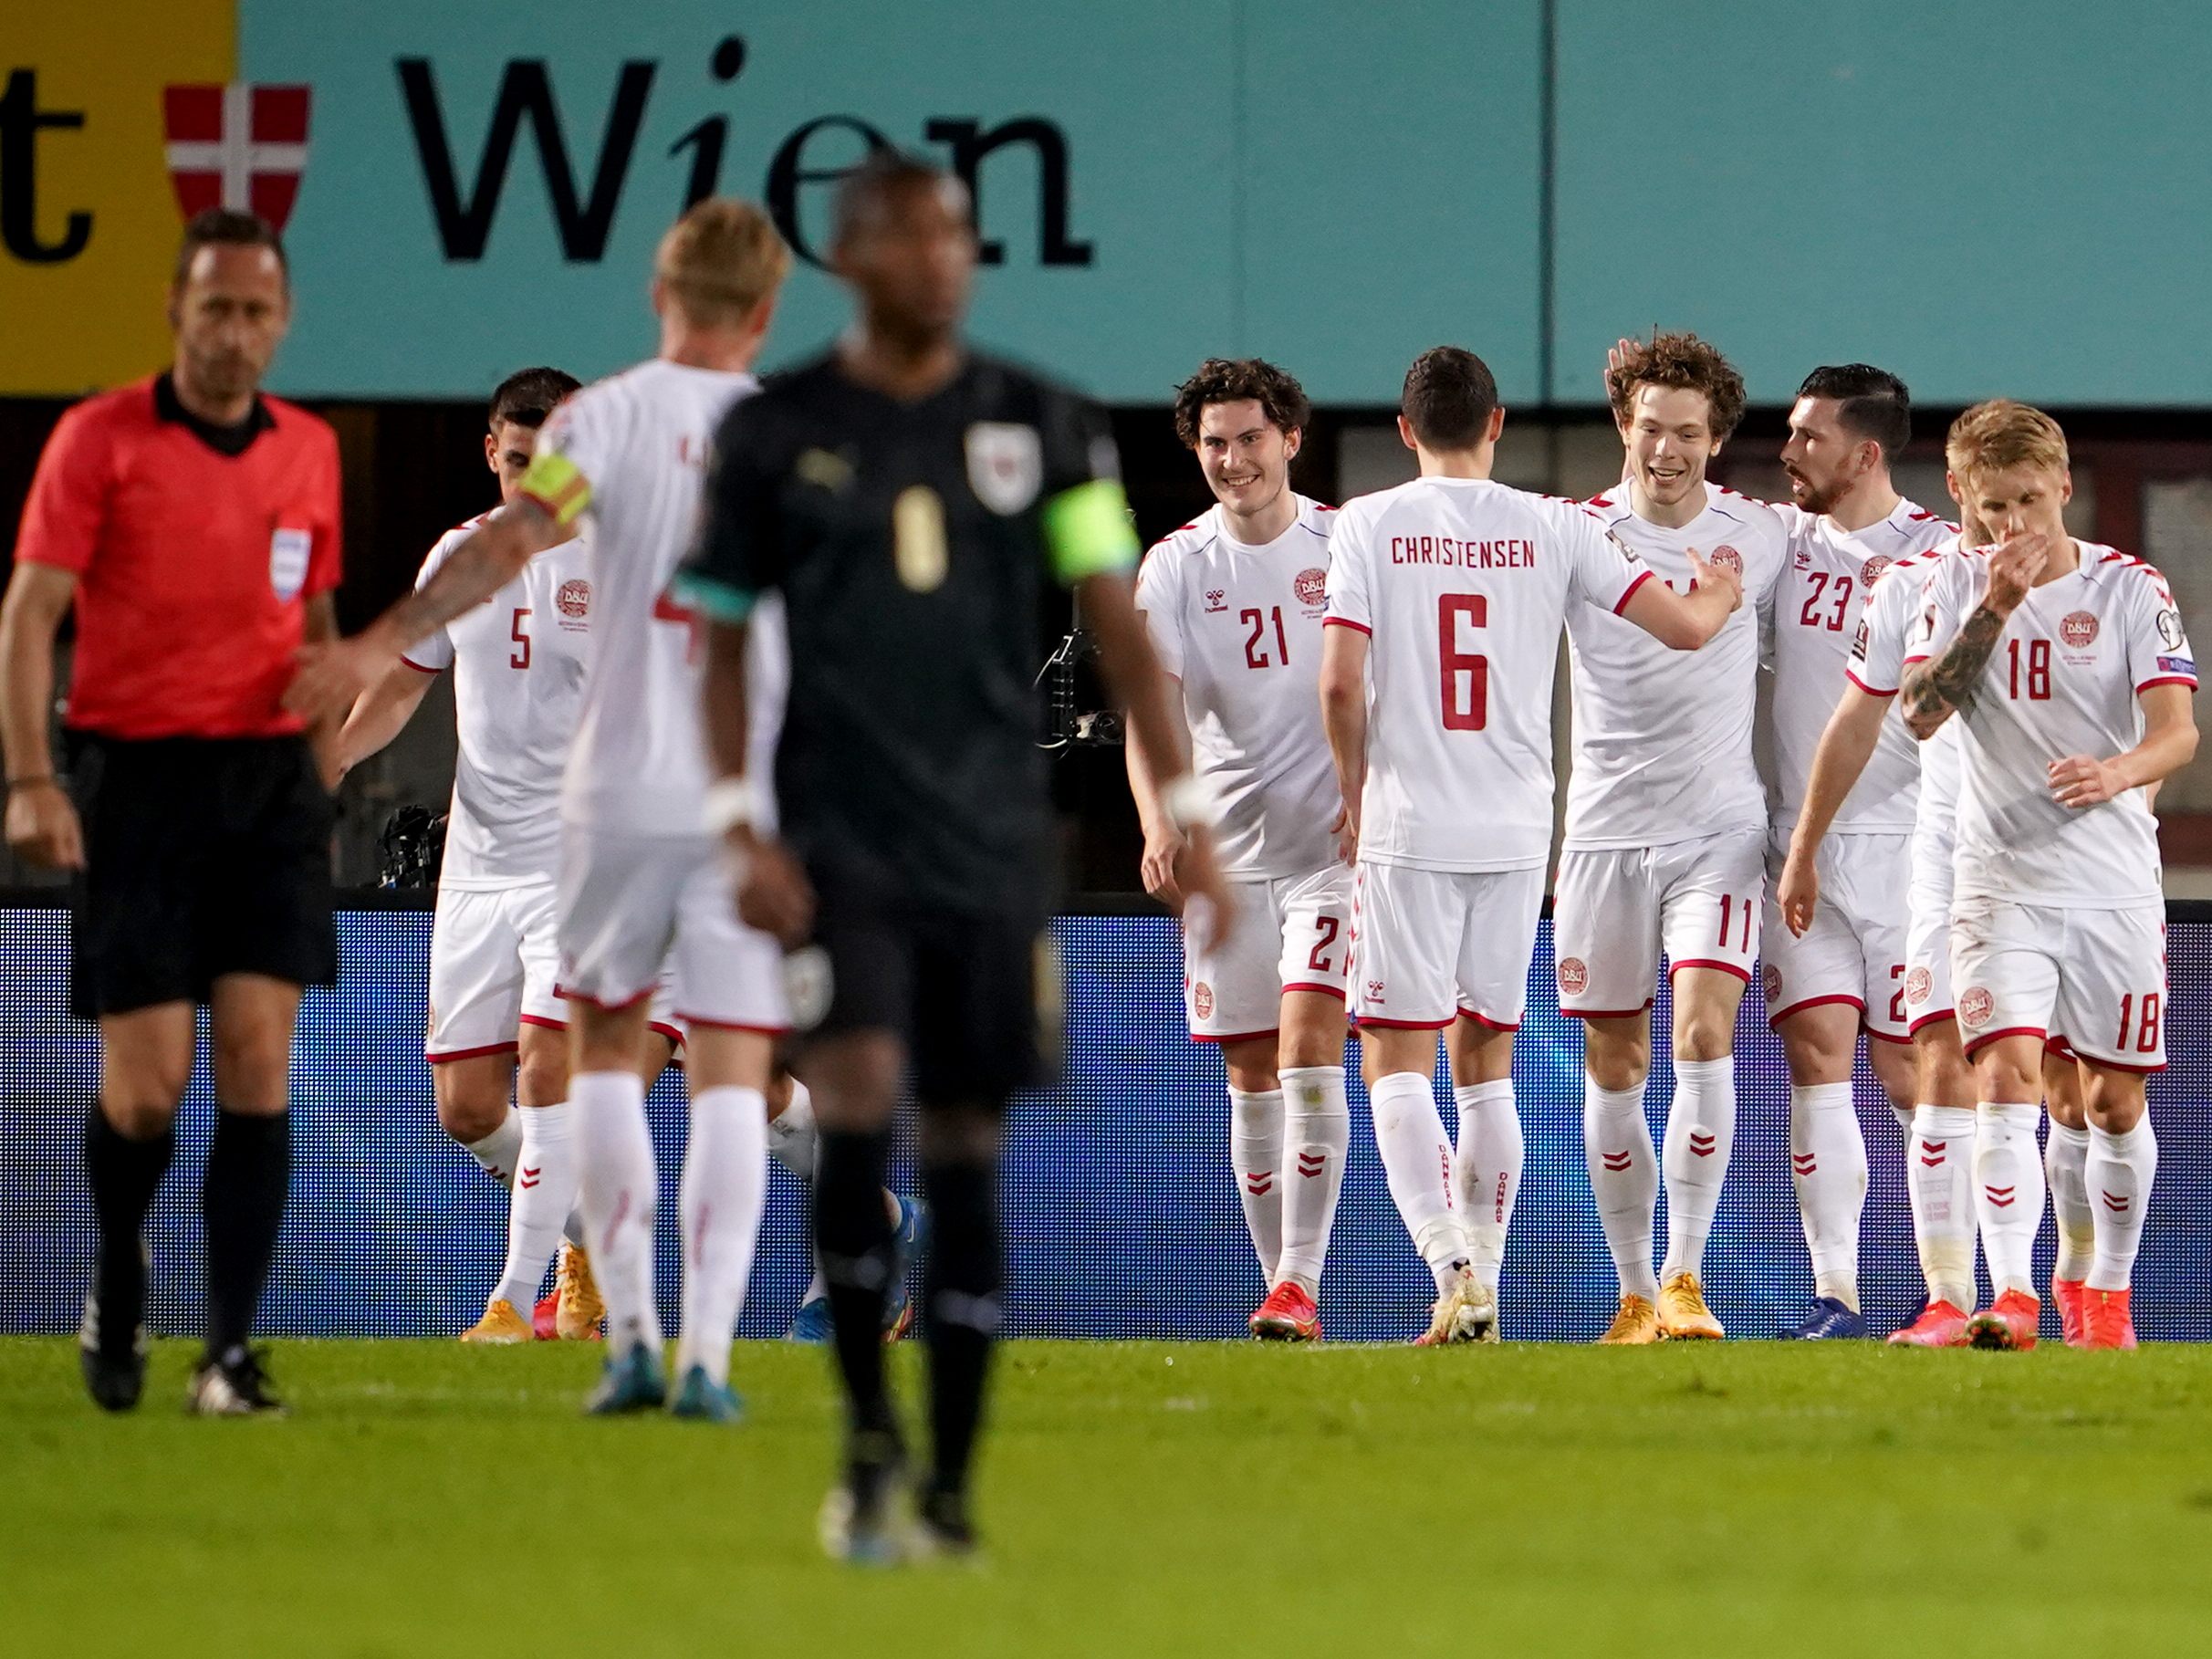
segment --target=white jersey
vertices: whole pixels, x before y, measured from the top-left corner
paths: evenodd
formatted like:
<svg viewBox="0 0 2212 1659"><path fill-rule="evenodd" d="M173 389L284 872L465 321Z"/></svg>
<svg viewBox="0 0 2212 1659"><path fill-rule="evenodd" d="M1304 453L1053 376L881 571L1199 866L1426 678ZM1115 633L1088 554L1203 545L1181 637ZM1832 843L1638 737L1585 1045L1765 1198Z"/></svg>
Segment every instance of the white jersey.
<svg viewBox="0 0 2212 1659"><path fill-rule="evenodd" d="M731 404L758 389L751 374L689 367L656 358L589 386L557 407L539 432L537 453L561 456L579 474L593 534L590 576L595 602L593 662L562 798L561 813L567 821L644 835L699 836L708 771L701 715L701 640L694 618L665 596L669 579L692 545L699 522L704 472L716 427ZM768 777L789 674L780 602L765 601L753 616L748 637L749 776Z"/></svg>
<svg viewBox="0 0 2212 1659"><path fill-rule="evenodd" d="M1542 864L1549 851L1553 819L1552 691L1560 635L1570 606L1581 600L1617 612L1652 571L1580 504L1527 493L1487 480L1429 476L1351 501L1339 513L1331 538L1327 622L1369 633L1367 777L1362 804L1361 861L1445 871L1500 871Z"/></svg>
<svg viewBox="0 0 2212 1659"><path fill-rule="evenodd" d="M516 578L484 602L408 649L407 663L429 673L453 669L459 751L440 885L460 891L504 888L523 881L552 882L557 872L560 789L583 696L593 609L587 536L579 535L535 557ZM487 514L444 534L427 555L415 584L422 589L456 548L492 516Z"/></svg>
<svg viewBox="0 0 2212 1659"><path fill-rule="evenodd" d="M1843 688L1846 662L1856 635L1867 593L1891 564L1941 544L1956 531L1938 516L1903 499L1885 519L1855 532L1843 531L1832 520L1783 503L1775 506L1789 536L1790 559L1776 600L1773 715L1778 797L1773 822L1777 838L1786 840L1799 816L1817 746ZM1919 760L1915 744L1899 719L1885 720L1874 754L1835 817L1831 834L1908 833L1914 829Z"/></svg>
<svg viewBox="0 0 2212 1659"><path fill-rule="evenodd" d="M1894 563L1876 581L1864 608L1846 673L1852 683L1871 694L1892 698L1901 690L1907 648L1923 619L1927 589L1946 562L1977 558L1956 535L1941 545ZM1912 881L1916 889L1948 902L1954 850L1959 770L1957 722L1946 722L1935 736L1918 746L1919 775L1912 848Z"/></svg>
<svg viewBox="0 0 2212 1659"><path fill-rule="evenodd" d="M1162 667L1180 682L1183 711L1192 736L1194 771L1215 788L1222 806L1215 840L1224 872L1241 878L1277 878L1309 873L1334 861L1330 826L1340 804L1334 769L1320 718L1318 689L1332 509L1299 496L1297 519L1279 538L1258 547L1236 540L1218 505L1154 546L1137 578L1136 600Z"/></svg>
<svg viewBox="0 0 2212 1659"><path fill-rule="evenodd" d="M1787 557L1785 533L1777 514L1763 505L1708 484L1706 507L1691 524L1678 529L1650 523L1633 513L1626 483L1589 504L1609 530L1678 592L1690 590L1688 550L1736 571L1744 585L1744 604L1704 648L1689 652L1674 651L1606 607L1582 600L1568 610L1573 727L1564 844L1578 849L1646 848L1767 826L1766 796L1752 755L1761 643Z"/></svg>
<svg viewBox="0 0 2212 1659"><path fill-rule="evenodd" d="M1946 723L1962 727L1955 896L2062 908L2109 908L2161 902L2162 882L2155 821L2143 788L2087 809L2066 808L2056 800L2047 773L2051 761L2081 754L2104 759L2134 746L2143 733L2140 692L2162 684L2197 685L2193 656L2171 590L2156 569L2109 548L2078 541L2079 569L2036 587L2009 619L1982 672L1973 702ZM1981 600L1987 577L1980 559L1946 560L1928 590L1908 663L1941 652Z"/></svg>

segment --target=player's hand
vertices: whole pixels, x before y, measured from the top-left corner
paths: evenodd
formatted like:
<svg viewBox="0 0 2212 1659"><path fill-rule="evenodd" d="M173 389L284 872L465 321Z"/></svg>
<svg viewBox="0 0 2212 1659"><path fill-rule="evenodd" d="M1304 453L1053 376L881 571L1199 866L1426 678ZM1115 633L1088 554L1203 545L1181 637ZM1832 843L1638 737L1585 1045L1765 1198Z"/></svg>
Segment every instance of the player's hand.
<svg viewBox="0 0 2212 1659"><path fill-rule="evenodd" d="M2113 763L2087 756L2074 756L2051 762L2047 771L2055 798L2065 807L2080 809L2111 801L2131 788Z"/></svg>
<svg viewBox="0 0 2212 1659"><path fill-rule="evenodd" d="M2040 532L2027 532L2002 541L1988 561L1985 603L2000 616L2009 616L2022 603L2054 551L2052 538Z"/></svg>
<svg viewBox="0 0 2212 1659"><path fill-rule="evenodd" d="M1694 548L1685 550L1691 575L1692 591L1709 588L1724 590L1731 596L1727 612L1732 613L1742 605L1743 586L1740 575L1734 568L1707 562Z"/></svg>
<svg viewBox="0 0 2212 1659"><path fill-rule="evenodd" d="M1357 813L1352 804L1343 803L1330 825L1330 831L1335 840L1339 858L1345 865L1356 867L1359 849L1360 829Z"/></svg>
<svg viewBox="0 0 2212 1659"><path fill-rule="evenodd" d="M726 842L738 865L737 913L744 923L776 938L788 948L805 943L811 932L815 911L815 894L801 865L780 841L760 839L747 825L732 830Z"/></svg>
<svg viewBox="0 0 2212 1659"><path fill-rule="evenodd" d="M1814 919L1819 897L1819 880L1813 857L1800 855L1794 842L1787 858L1777 888L1777 899L1785 923L1793 936L1803 938Z"/></svg>
<svg viewBox="0 0 2212 1659"><path fill-rule="evenodd" d="M1607 352L1607 377L1623 366L1628 355L1640 342L1633 339L1624 337L1617 339L1614 345Z"/></svg>
<svg viewBox="0 0 2212 1659"><path fill-rule="evenodd" d="M1235 906L1216 858L1210 830L1200 829L1190 832L1174 871L1174 879L1181 894L1180 909L1187 925L1195 929L1203 946L1208 952L1217 951L1227 942L1236 923Z"/></svg>
<svg viewBox="0 0 2212 1659"><path fill-rule="evenodd" d="M364 634L347 639L303 645L296 654L296 674L283 697L283 706L311 723L328 722L339 726L360 695L384 677L397 662L397 655Z"/></svg>
<svg viewBox="0 0 2212 1659"><path fill-rule="evenodd" d="M1175 867L1186 846L1185 837L1172 824L1163 820L1156 830L1147 831L1140 869L1144 892L1172 908L1180 908L1184 895L1175 880Z"/></svg>
<svg viewBox="0 0 2212 1659"><path fill-rule="evenodd" d="M74 805L66 791L55 781L47 780L12 789L7 794L5 823L6 841L11 850L27 864L45 870L79 870L85 867L81 826Z"/></svg>

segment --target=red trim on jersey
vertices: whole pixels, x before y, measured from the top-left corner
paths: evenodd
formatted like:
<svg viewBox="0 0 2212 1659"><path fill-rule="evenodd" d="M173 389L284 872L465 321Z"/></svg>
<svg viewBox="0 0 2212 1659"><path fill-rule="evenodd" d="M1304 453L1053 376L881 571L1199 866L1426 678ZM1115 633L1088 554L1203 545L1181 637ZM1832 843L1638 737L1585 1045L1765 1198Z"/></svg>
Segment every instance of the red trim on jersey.
<svg viewBox="0 0 2212 1659"><path fill-rule="evenodd" d="M1611 508L1615 505L1602 494L1590 498L1585 505L1603 508Z"/></svg>
<svg viewBox="0 0 2212 1659"><path fill-rule="evenodd" d="M1519 1030L1521 1022L1518 1020L1508 1023L1498 1021L1460 1005L1456 1010L1460 1017L1496 1032L1514 1032Z"/></svg>
<svg viewBox="0 0 2212 1659"><path fill-rule="evenodd" d="M1932 660L1926 655L1919 655L1917 656L1907 656L1903 661L1903 666L1908 667Z"/></svg>
<svg viewBox="0 0 2212 1659"><path fill-rule="evenodd" d="M1748 986L1751 976L1748 969L1736 964L1720 960L1694 958L1671 962L1669 969L1669 981L1671 985L1673 976L1685 968L1706 968L1718 970L1734 976Z"/></svg>
<svg viewBox="0 0 2212 1659"><path fill-rule="evenodd" d="M667 1038L680 1050L686 1047L687 1038L682 1028L665 1021L649 1021L648 1029Z"/></svg>
<svg viewBox="0 0 2212 1659"><path fill-rule="evenodd" d="M1654 998L1647 998L1644 1004L1638 1008L1627 1010L1595 1010L1567 1007L1562 1002L1560 1012L1566 1017L1583 1019L1595 1018L1625 1018L1646 1013L1652 1008Z"/></svg>
<svg viewBox="0 0 2212 1659"><path fill-rule="evenodd" d="M1654 572L1647 569L1638 574L1620 598L1613 608L1613 613L1617 616L1622 613L1627 604L1643 584L1653 577Z"/></svg>
<svg viewBox="0 0 2212 1659"><path fill-rule="evenodd" d="M792 1034L788 1026L779 1027L711 1019L677 1010L677 1017L689 1027L763 1036L775 1039L780 1039Z"/></svg>
<svg viewBox="0 0 2212 1659"><path fill-rule="evenodd" d="M1837 994L1809 998L1788 1006L1778 1011L1769 1012L1769 1029L1778 1028L1780 1023L1799 1013L1815 1007L1836 1005L1848 1005L1857 1009L1863 1018L1865 1007L1863 1000L1854 996Z"/></svg>
<svg viewBox="0 0 2212 1659"><path fill-rule="evenodd" d="M443 671L416 662L403 653L399 660L406 666L426 674L435 675Z"/></svg>
<svg viewBox="0 0 2212 1659"><path fill-rule="evenodd" d="M458 1050L438 1051L424 1050L426 1061L433 1066L497 1054L516 1052L518 1046L515 1040Z"/></svg>
<svg viewBox="0 0 2212 1659"><path fill-rule="evenodd" d="M2046 1053L2070 1059L2079 1059L2066 1037L2061 1034L2051 1034L2045 1038Z"/></svg>
<svg viewBox="0 0 2212 1659"><path fill-rule="evenodd" d="M1971 1059L1978 1050L2001 1038L2018 1036L2030 1036L2042 1043L2048 1037L2044 1028L2007 1028L1976 1036L1961 1044L1965 1057Z"/></svg>
<svg viewBox="0 0 2212 1659"><path fill-rule="evenodd" d="M1900 1036L1880 1030L1870 1025L1866 1025L1862 1028L1867 1038L1901 1046L1910 1046L1913 1039L1909 1035Z"/></svg>
<svg viewBox="0 0 2212 1659"><path fill-rule="evenodd" d="M1352 629L1363 634L1372 636L1372 630L1370 626L1344 618L1330 616L1324 619L1324 627L1336 626Z"/></svg>
<svg viewBox="0 0 2212 1659"><path fill-rule="evenodd" d="M1869 685L1847 666L1846 671L1846 678L1854 685L1869 695L1886 698L1897 694L1897 688L1878 689Z"/></svg>
<svg viewBox="0 0 2212 1659"><path fill-rule="evenodd" d="M1925 1027L1943 1021L1956 1019L1956 1007L1925 1013L1910 1022L1908 1030L1915 1038Z"/></svg>
<svg viewBox="0 0 2212 1659"><path fill-rule="evenodd" d="M2182 675L2165 675L2152 678L2139 683L2135 688L2138 694L2153 687L2167 684L2184 684L2195 689L2199 683L2193 677Z"/></svg>
<svg viewBox="0 0 2212 1659"><path fill-rule="evenodd" d="M568 1030L568 1021L527 1013L523 1013L518 1018L522 1025L558 1030Z"/></svg>
<svg viewBox="0 0 2212 1659"><path fill-rule="evenodd" d="M2123 1062L2108 1060L2087 1055L2082 1055L2077 1052L2075 1058L2093 1067L2134 1075L2147 1076L2165 1069L2168 1062L2162 1060L2155 1065L2142 1066Z"/></svg>
<svg viewBox="0 0 2212 1659"><path fill-rule="evenodd" d="M1190 1040L1196 1043L1215 1045L1258 1039L1264 1037L1278 1037L1280 1028L1271 1028L1261 1031L1229 1034L1205 1034L1194 1031L1190 1035Z"/></svg>
<svg viewBox="0 0 2212 1659"><path fill-rule="evenodd" d="M1326 995L1341 1001L1348 1001L1348 994L1345 988L1333 986L1305 982L1294 982L1283 985L1282 989L1284 994L1298 992Z"/></svg>
<svg viewBox="0 0 2212 1659"><path fill-rule="evenodd" d="M557 983L554 994L558 999L583 1003L604 1012L620 1012L635 1007L648 1000L653 993L651 986L622 999L610 1001L596 997Z"/></svg>
<svg viewBox="0 0 2212 1659"><path fill-rule="evenodd" d="M1354 1017L1354 1024L1361 1027L1372 1027L1381 1029L1429 1030L1444 1030L1454 1022L1449 1018L1439 1020L1403 1020L1382 1018L1362 1015Z"/></svg>

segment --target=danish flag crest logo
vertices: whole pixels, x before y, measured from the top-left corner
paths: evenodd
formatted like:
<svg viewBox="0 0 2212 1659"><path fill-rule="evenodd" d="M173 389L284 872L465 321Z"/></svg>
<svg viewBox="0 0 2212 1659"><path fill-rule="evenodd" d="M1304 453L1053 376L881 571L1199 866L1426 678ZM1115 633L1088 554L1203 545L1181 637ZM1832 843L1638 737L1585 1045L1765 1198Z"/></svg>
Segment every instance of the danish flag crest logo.
<svg viewBox="0 0 2212 1659"><path fill-rule="evenodd" d="M307 157L311 89L304 85L257 86L236 81L227 85L177 85L164 88L163 110L166 162L180 208L186 218L214 206L251 211L281 232L295 203Z"/></svg>

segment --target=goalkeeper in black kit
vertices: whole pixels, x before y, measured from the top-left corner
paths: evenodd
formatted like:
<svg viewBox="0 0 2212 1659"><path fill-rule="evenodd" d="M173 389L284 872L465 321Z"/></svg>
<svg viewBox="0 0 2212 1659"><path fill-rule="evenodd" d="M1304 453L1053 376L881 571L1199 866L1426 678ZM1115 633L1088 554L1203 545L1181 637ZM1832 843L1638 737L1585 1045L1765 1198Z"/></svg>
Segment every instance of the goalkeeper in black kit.
<svg viewBox="0 0 2212 1659"><path fill-rule="evenodd" d="M970 351L959 335L977 256L971 200L958 179L913 158L883 154L845 179L838 200L831 263L856 299L854 323L833 349L735 407L717 435L699 548L676 579L676 598L709 620L705 716L715 773L708 818L739 864L743 918L795 945L811 939L828 961L826 1012L798 1049L823 1134L813 1216L850 1416L843 1473L822 1510L823 1542L834 1556L868 1563L974 1549L968 1481L1001 1301L1003 1239L996 1178L1007 1098L1046 1081L1063 1015L1061 975L1049 935L1051 818L1033 679L1045 579L1078 591L1109 683L1172 812L1195 830L1176 882L1225 931L1230 919L1207 833L1211 802L1180 761L1162 680L1132 602L1137 550L1106 423L1096 408L1031 373ZM919 1154L932 1233L924 1300L930 1366L930 1461L916 1481L884 1376L881 1328L893 1247L882 1194L893 1111L909 1068L921 1109ZM746 776L746 619L771 594L787 610L793 678L774 779Z"/></svg>

